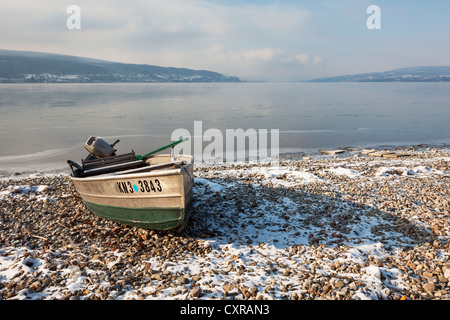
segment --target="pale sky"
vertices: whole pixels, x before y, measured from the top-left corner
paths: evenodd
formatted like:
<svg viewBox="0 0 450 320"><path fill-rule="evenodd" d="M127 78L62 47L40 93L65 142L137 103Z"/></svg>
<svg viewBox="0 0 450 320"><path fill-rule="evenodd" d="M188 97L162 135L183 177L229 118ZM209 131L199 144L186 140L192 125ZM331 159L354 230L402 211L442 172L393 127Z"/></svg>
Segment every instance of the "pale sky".
<svg viewBox="0 0 450 320"><path fill-rule="evenodd" d="M329 0L166 0L2 0L0 7L0 49L48 52L102 59L111 61L209 70L236 76L244 80L268 80L283 81L302 80L335 75L382 71L411 66L450 65L450 1L446 0ZM80 29L70 30L66 24L71 15L66 12L69 5L77 5L80 9ZM377 5L380 9L379 21L381 29L369 29L365 23L373 15L366 12L369 5Z"/></svg>

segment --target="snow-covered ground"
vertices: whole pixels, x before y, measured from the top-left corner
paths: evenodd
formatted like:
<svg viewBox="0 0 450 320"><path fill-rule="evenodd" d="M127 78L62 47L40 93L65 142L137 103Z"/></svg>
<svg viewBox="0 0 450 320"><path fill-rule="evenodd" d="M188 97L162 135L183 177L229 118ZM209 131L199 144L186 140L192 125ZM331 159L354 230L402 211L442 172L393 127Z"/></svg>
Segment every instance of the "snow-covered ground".
<svg viewBox="0 0 450 320"><path fill-rule="evenodd" d="M173 279L165 282L154 277L146 284L122 286L120 290L110 289L106 298L113 299L310 299L430 299L449 298L449 285L443 279L450 279L449 249L448 244L450 233L448 221L449 149L442 149L437 157L428 152L397 159L378 158L324 157L319 159L281 161L278 166L262 165L206 166L195 170L194 212L192 225L187 227L187 237L196 237L203 247L210 249L207 254L186 254L175 260L159 256L150 257L123 269L123 274L135 275L149 269ZM65 251L49 252L42 247L20 247L2 241L0 249L0 294L8 285L24 277L42 279L28 288L17 292L11 299L62 299L69 292L88 290L86 294L78 294L79 298L86 299L102 288L118 285L104 273L125 259L128 253L126 249L105 252L98 248L91 249L103 253L103 268L83 267L62 263L78 253ZM15 185L11 179L8 186L0 191L0 203L6 199L23 197L24 201L64 201L65 194L51 195L47 185ZM57 272L65 280L58 283L43 283L42 277ZM49 270L47 259L59 261L62 267L57 270ZM434 224L440 219L445 222L438 233ZM415 268L421 264L420 273Z"/></svg>

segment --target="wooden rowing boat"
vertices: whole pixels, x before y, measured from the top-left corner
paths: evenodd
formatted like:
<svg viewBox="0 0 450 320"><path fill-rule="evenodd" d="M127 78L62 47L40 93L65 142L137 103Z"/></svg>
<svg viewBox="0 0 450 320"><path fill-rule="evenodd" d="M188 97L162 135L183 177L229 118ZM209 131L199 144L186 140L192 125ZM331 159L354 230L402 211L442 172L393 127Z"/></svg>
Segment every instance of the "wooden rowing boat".
<svg viewBox="0 0 450 320"><path fill-rule="evenodd" d="M104 173L96 172L89 174L78 176L72 172L70 178L86 206L93 213L104 218L128 225L149 229L163 230L172 229L182 230L186 224L192 211L193 182L193 156L179 155L174 157L169 154L155 155L145 160L140 160L141 165L126 169L123 164L115 165L120 167L116 171Z"/></svg>

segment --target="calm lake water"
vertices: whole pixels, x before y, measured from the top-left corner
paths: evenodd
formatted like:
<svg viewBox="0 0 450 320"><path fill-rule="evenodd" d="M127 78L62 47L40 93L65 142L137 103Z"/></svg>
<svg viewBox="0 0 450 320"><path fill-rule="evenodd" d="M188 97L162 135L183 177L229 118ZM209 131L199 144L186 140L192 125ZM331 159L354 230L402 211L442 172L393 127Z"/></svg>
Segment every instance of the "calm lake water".
<svg viewBox="0 0 450 320"><path fill-rule="evenodd" d="M202 121L203 131L212 128L218 129L225 133L225 129L279 129L279 139L280 153L289 152L317 153L319 149L343 147L367 147L383 145L450 144L450 83L229 83L183 84L28 84L0 85L0 174L33 169L38 170L61 170L67 167L66 160L71 159L80 162L86 155L84 143L90 135L100 136L110 142L120 138L120 142L116 147L119 153L134 151L138 154L144 154L170 142L172 131L182 127L193 134L194 121Z"/></svg>

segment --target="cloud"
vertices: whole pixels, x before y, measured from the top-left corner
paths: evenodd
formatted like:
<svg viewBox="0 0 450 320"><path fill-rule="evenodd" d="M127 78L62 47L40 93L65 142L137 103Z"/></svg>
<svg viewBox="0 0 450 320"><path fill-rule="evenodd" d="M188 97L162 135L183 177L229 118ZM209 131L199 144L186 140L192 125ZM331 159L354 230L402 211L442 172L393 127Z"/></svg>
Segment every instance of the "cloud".
<svg viewBox="0 0 450 320"><path fill-rule="evenodd" d="M285 64L290 66L310 64L314 65L318 65L322 62L322 58L319 56L311 56L307 54L303 53L299 54L291 54L283 50L277 50L270 48L263 48L261 49L253 50L241 53L237 53L233 55L233 61L240 65L251 65L267 63L272 63Z"/></svg>
<svg viewBox="0 0 450 320"><path fill-rule="evenodd" d="M286 65L297 66L313 63L314 59L307 53L298 53L302 36L310 29L311 13L298 5L281 3L265 4L252 3L224 5L204 0L137 0L123 1L119 0L75 1L81 10L81 30L68 30L66 24L67 15L66 10L74 1L46 0L44 5L42 1L13 1L3 5L0 14L0 21L9 27L0 29L3 49L44 51L117 61L212 70L242 77L265 77L264 73L273 68L282 68Z"/></svg>
<svg viewBox="0 0 450 320"><path fill-rule="evenodd" d="M375 32L366 28L367 15L366 10L371 3L366 1L350 0L343 3L333 1L261 0L149 0L20 0L16 1L3 1L0 11L0 36L2 49L42 51L96 58L115 61L212 70L238 76L244 79L270 79L275 75L280 79L292 80L303 79L348 73L380 71L401 66L439 64L449 64L449 42L439 40L449 38L449 20L445 15L450 4L441 0L437 6L427 6L418 2L405 4L384 0L377 4L381 9L382 29ZM67 7L74 4L81 8L81 30L68 30L66 25Z"/></svg>
<svg viewBox="0 0 450 320"><path fill-rule="evenodd" d="M236 54L234 56L234 61L235 61L239 64L255 64L255 63L271 61L275 58L275 53L273 49L269 48L264 48L262 49L258 49Z"/></svg>
<svg viewBox="0 0 450 320"><path fill-rule="evenodd" d="M322 63L322 57L318 56L314 56L313 59L312 63L315 65L318 65Z"/></svg>
<svg viewBox="0 0 450 320"><path fill-rule="evenodd" d="M300 63L303 64L308 62L309 60L309 56L306 54L298 54L293 57Z"/></svg>

